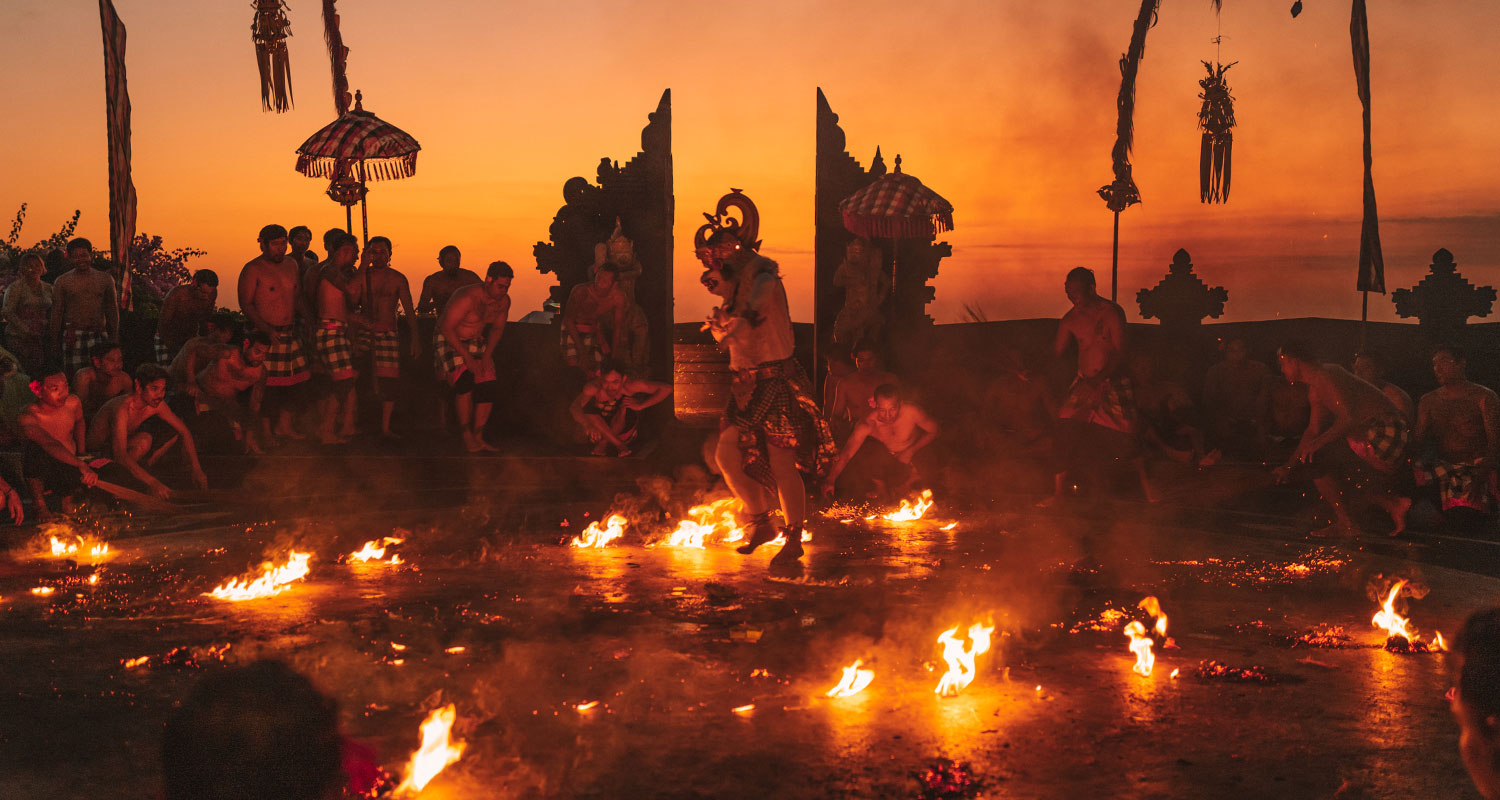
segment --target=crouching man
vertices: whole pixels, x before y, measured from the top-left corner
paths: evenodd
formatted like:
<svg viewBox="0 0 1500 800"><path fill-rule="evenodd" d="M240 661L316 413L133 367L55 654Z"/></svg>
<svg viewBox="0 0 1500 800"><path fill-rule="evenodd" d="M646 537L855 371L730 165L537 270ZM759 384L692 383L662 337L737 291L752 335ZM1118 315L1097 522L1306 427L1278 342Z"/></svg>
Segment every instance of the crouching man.
<svg viewBox="0 0 1500 800"><path fill-rule="evenodd" d="M832 496L839 478L852 463L855 467L848 476L851 491L898 497L908 492L924 470L919 469L915 460L939 434L940 427L926 412L914 404L902 402L898 387L893 384L884 384L876 388L869 402L870 411L857 425L833 464L823 485L823 494ZM871 438L880 446L869 446Z"/></svg>
<svg viewBox="0 0 1500 800"><path fill-rule="evenodd" d="M610 447L614 448L618 457L628 456L637 433L640 411L658 404L670 396L672 389L668 384L627 376L618 364L607 362L600 368L600 374L587 383L571 405L570 414L594 444L592 455L606 456Z"/></svg>
<svg viewBox="0 0 1500 800"><path fill-rule="evenodd" d="M51 493L59 496L62 513L72 513L83 487L92 487L99 479L85 457L85 426L81 401L70 393L66 374L60 366L46 366L30 385L38 400L20 413L18 423L25 437L23 448L23 475L41 520L51 518L44 495Z"/></svg>
<svg viewBox="0 0 1500 800"><path fill-rule="evenodd" d="M168 378L164 368L147 362L136 369L134 377L133 392L107 401L92 421L88 433L87 444L97 451L108 449L114 461L110 467L132 477L159 499L168 499L172 492L165 484L147 470L147 466L154 466L163 454L179 441L190 468L194 485L200 489L207 489L207 479L201 467L192 435L180 419L164 402Z"/></svg>

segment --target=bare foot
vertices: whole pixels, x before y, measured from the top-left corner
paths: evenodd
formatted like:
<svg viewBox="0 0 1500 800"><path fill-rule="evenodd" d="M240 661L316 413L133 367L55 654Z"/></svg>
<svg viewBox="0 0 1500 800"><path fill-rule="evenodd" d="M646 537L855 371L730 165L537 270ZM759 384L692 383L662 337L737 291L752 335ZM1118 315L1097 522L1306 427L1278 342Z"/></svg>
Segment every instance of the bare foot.
<svg viewBox="0 0 1500 800"><path fill-rule="evenodd" d="M606 456L609 444L605 441L601 441L590 450L592 456Z"/></svg>
<svg viewBox="0 0 1500 800"><path fill-rule="evenodd" d="M289 425L284 426L279 426L273 431L273 435L294 440L301 440L306 437L298 432Z"/></svg>
<svg viewBox="0 0 1500 800"><path fill-rule="evenodd" d="M1060 496L1056 495L1052 495L1047 497L1035 504L1035 507L1040 508L1050 508L1056 506L1061 500Z"/></svg>
<svg viewBox="0 0 1500 800"><path fill-rule="evenodd" d="M1222 452L1218 449L1214 449L1198 460L1198 467L1207 467L1216 465L1222 459Z"/></svg>
<svg viewBox="0 0 1500 800"><path fill-rule="evenodd" d="M617 458L622 458L626 457L630 455L632 451L627 447L620 447L616 455Z"/></svg>
<svg viewBox="0 0 1500 800"><path fill-rule="evenodd" d="M1410 498L1398 497L1393 502L1390 511L1395 527L1389 535L1393 537L1400 536L1406 529L1407 516L1413 502Z"/></svg>
<svg viewBox="0 0 1500 800"><path fill-rule="evenodd" d="M469 452L499 452L499 448L495 447L484 440L482 436L471 434L466 440L466 444L472 443L473 448Z"/></svg>
<svg viewBox="0 0 1500 800"><path fill-rule="evenodd" d="M380 435L384 439L392 441L400 441L402 437L389 430L383 430Z"/></svg>

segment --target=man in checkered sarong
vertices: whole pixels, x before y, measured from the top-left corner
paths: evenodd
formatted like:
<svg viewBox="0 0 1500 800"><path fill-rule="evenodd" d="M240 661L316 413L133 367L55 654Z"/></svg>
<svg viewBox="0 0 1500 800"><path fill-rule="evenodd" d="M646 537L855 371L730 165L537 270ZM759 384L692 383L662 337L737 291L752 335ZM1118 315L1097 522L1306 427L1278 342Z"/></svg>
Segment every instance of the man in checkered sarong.
<svg viewBox="0 0 1500 800"><path fill-rule="evenodd" d="M1070 271L1065 280L1065 295L1074 306L1061 318L1053 350L1059 358L1076 342L1078 352L1076 376L1058 412L1057 440L1057 466L1054 476L1054 494L1042 505L1050 505L1063 499L1072 473L1113 461L1127 461L1135 472L1147 501L1156 502L1158 498L1147 474L1143 452L1139 444L1137 416L1130 379L1124 374L1125 316L1119 305L1097 294L1094 272L1082 266Z"/></svg>
<svg viewBox="0 0 1500 800"><path fill-rule="evenodd" d="M1397 472L1406 466L1406 449L1411 431L1402 412L1383 391L1335 364L1318 362L1308 344L1296 341L1285 343L1278 353L1283 376L1289 381L1307 385L1311 412L1309 424L1291 458L1274 472L1277 482L1285 482L1300 465L1305 465L1324 500L1334 509L1335 522L1312 535L1319 536L1352 536L1361 532L1347 511L1347 494L1378 506L1391 516L1395 536L1403 532L1412 500L1396 491Z"/></svg>
<svg viewBox="0 0 1500 800"><path fill-rule="evenodd" d="M1443 345L1432 356L1432 369L1440 387L1421 397L1418 406L1417 441L1430 447L1430 455L1417 463L1417 479L1420 484L1436 486L1442 512L1463 508L1481 512L1493 511L1498 488L1496 466L1500 451L1500 399L1494 391L1468 380L1466 373L1466 358L1461 348Z"/></svg>
<svg viewBox="0 0 1500 800"><path fill-rule="evenodd" d="M804 472L816 482L826 475L836 454L836 445L812 395L811 381L793 354L794 343L785 290L776 263L755 253L754 244L737 238L734 227L715 231L700 254L708 268L700 278L708 289L725 300L708 318L707 328L729 353L732 376L731 397L720 427L714 458L728 485L744 506L750 539L736 551L746 555L784 533L786 542L771 563L779 568L794 568L804 551L801 543L807 500ZM770 520L778 502L787 527L780 529Z"/></svg>
<svg viewBox="0 0 1500 800"><path fill-rule="evenodd" d="M355 434L356 398L353 390L357 376L354 349L350 335L350 298L354 264L358 256L358 241L351 235L341 232L333 238L330 260L320 268L315 296L317 316L314 332L315 350L329 382L329 389L319 399L320 422L318 432L319 441L326 444L342 443Z"/></svg>
<svg viewBox="0 0 1500 800"><path fill-rule="evenodd" d="M257 237L262 253L243 267L238 284L238 302L254 328L271 337L271 348L265 362L267 373L265 394L262 410L268 425L275 422L271 435L297 439L304 438L293 426L294 412L302 399L302 390L310 375L307 358L294 326L294 314L298 287L299 265L287 255L287 232L281 225L264 226Z"/></svg>
<svg viewBox="0 0 1500 800"><path fill-rule="evenodd" d="M618 283L618 268L612 263L606 262L597 269L589 282L579 284L572 289L562 311L561 332L561 345L565 362L570 366L580 368L588 378L595 376L606 359L620 350L627 299Z"/></svg>
<svg viewBox="0 0 1500 800"><path fill-rule="evenodd" d="M90 363L90 354L94 346L102 342L118 340L118 307L114 279L108 272L94 269L92 265L93 251L88 239L74 238L65 248L72 268L54 281L52 305L49 320L49 337L55 352L61 354L63 367L69 375Z"/></svg>
<svg viewBox="0 0 1500 800"><path fill-rule="evenodd" d="M414 326L414 308L407 278L390 266L392 247L390 240L382 236L369 238L361 264L361 268L349 285L351 301L362 309L362 316L367 323L369 347L382 405L381 435L388 439L397 438L389 427L400 386L400 354L398 321L404 319L409 326L409 348L413 358L420 351L420 344ZM398 317L398 304L405 312L405 318Z"/></svg>
<svg viewBox="0 0 1500 800"><path fill-rule="evenodd" d="M498 384L493 356L506 324L511 303L508 293L513 279L513 270L506 262L496 261L489 265L484 283L462 287L455 291L439 315L434 342L434 359L437 376L445 381L453 395L456 417L462 429L465 449L471 453L497 450L485 440L484 433L493 404L498 398Z"/></svg>

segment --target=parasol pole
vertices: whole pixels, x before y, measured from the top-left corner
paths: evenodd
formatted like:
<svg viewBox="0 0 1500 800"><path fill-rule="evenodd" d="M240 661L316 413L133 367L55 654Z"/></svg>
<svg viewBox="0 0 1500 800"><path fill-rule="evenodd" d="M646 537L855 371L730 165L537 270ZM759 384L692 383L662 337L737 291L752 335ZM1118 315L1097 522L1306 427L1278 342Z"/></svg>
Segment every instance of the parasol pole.
<svg viewBox="0 0 1500 800"><path fill-rule="evenodd" d="M368 224L366 195L367 197L366 176L365 163L363 159L359 159L359 170L361 191L360 198L362 225L362 250L368 243ZM352 220L350 224L352 226Z"/></svg>
<svg viewBox="0 0 1500 800"><path fill-rule="evenodd" d="M1111 283L1111 302L1117 302L1118 264L1118 252L1120 211L1116 209L1113 213L1113 233L1112 256Z"/></svg>

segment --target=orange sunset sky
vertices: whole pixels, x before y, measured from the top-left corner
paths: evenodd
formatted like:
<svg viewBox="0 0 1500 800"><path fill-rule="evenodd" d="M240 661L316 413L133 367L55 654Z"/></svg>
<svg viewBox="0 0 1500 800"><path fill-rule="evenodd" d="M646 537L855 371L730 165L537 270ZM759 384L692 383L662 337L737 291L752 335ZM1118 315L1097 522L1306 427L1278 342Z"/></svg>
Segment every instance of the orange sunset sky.
<svg viewBox="0 0 1500 800"><path fill-rule="evenodd" d="M672 0L514 2L347 0L340 3L351 87L364 90L366 108L413 134L423 145L415 178L372 186L370 230L395 240L395 265L418 282L443 244L458 244L470 269L501 258L517 266L517 312L538 307L553 279L535 272L531 245L545 238L567 177L592 174L600 156L629 159L663 88L673 89L677 319L696 320L713 304L698 284L691 237L702 216L730 186L742 187L760 206L765 254L783 264L795 319L811 318L815 86L824 88L848 135L850 151L866 166L877 145L955 205L954 256L943 263L930 313L939 322L959 321L968 302L992 318L1055 316L1063 310L1062 274L1077 263L1095 267L1107 294L1111 218L1094 191L1109 180L1118 67L1138 4L1132 0L702 3ZM1137 92L1135 174L1145 202L1122 215L1121 300L1135 320L1134 290L1157 282L1177 247L1188 248L1203 279L1230 291L1226 320L1300 316L1354 317L1361 186L1360 112L1351 65L1348 0L1308 0L1300 19L1289 17L1290 0L1228 0L1218 21L1206 0L1164 0L1159 23L1149 34ZM281 115L261 111L246 0L115 0L129 34L127 55L140 231L209 252L193 266L219 270L230 306L239 265L255 255L255 233L268 221L322 230L343 223L343 211L322 194L326 183L294 172L294 148L334 116L318 1L289 0L295 110ZM1500 4L1486 0L1370 0L1375 175L1389 287L1414 285L1439 246L1450 248L1469 278L1494 284L1500 262L1500 88L1492 55ZM0 7L5 153L0 215L30 203L22 244L44 238L81 207L80 233L107 247L108 229L104 91L99 16L92 0L6 0ZM1208 207L1197 200L1199 78L1220 29L1237 115L1231 203ZM1371 319L1395 319L1389 299L1374 296Z"/></svg>

